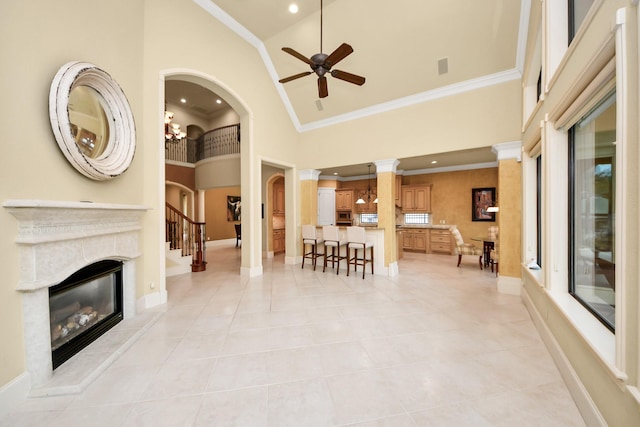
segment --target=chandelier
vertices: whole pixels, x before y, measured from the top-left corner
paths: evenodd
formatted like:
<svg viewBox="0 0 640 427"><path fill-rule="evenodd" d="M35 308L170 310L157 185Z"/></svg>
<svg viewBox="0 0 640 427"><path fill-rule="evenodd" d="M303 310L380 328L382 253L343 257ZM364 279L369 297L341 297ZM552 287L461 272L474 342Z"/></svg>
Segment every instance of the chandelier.
<svg viewBox="0 0 640 427"><path fill-rule="evenodd" d="M169 111L165 111L164 124L165 122L165 144L170 143L178 143L182 141L186 137L186 133L180 130L180 125L176 123L172 123L173 118L174 114Z"/></svg>
<svg viewBox="0 0 640 427"><path fill-rule="evenodd" d="M373 203L378 203L378 197L373 193L372 192L370 183L371 181L371 172L370 170L372 165L370 163L368 166L368 174L369 176L368 181L368 185L366 193L362 194L355 203L360 204L371 203L373 197Z"/></svg>

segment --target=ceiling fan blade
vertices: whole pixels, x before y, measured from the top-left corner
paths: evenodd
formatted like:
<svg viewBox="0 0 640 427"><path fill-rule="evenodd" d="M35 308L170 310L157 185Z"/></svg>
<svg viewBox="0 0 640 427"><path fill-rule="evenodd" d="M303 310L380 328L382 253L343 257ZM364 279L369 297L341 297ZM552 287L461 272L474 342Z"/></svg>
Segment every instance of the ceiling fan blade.
<svg viewBox="0 0 640 427"><path fill-rule="evenodd" d="M360 76L343 71L339 70L331 70L331 75L336 78L342 80L346 81L353 84L360 85L360 86L364 84L366 80L365 77Z"/></svg>
<svg viewBox="0 0 640 427"><path fill-rule="evenodd" d="M328 96L327 80L325 76L322 76L318 78L318 86L319 96L320 98L324 98Z"/></svg>
<svg viewBox="0 0 640 427"><path fill-rule="evenodd" d="M288 47L283 47L282 50L287 53L288 53L293 56L310 65L316 65L310 59L299 53L293 49Z"/></svg>
<svg viewBox="0 0 640 427"><path fill-rule="evenodd" d="M307 71L309 72L305 72L290 76L279 80L279 83L285 83L299 78L304 77L308 75L313 73L313 71Z"/></svg>
<svg viewBox="0 0 640 427"><path fill-rule="evenodd" d="M325 63L329 68L333 66L353 52L353 48L349 45L345 43L343 43L326 58Z"/></svg>

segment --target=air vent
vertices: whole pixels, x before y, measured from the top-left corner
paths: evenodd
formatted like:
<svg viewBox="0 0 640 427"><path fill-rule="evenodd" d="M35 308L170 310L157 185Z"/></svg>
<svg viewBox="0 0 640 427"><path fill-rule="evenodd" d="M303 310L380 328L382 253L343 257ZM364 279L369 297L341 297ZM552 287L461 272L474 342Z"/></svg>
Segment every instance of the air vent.
<svg viewBox="0 0 640 427"><path fill-rule="evenodd" d="M438 60L438 71L439 75L442 75L448 73L448 58L443 58Z"/></svg>

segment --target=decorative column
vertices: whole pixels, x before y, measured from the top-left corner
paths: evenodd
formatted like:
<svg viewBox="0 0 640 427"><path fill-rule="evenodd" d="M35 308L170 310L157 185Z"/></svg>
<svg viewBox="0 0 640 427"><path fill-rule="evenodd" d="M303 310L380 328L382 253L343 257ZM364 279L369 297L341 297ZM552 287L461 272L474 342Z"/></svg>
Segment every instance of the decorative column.
<svg viewBox="0 0 640 427"><path fill-rule="evenodd" d="M522 187L521 142L511 142L492 146L492 151L496 154L499 165L497 202L499 210L496 215L499 228L499 267L498 292L520 295L521 285L521 269L522 257L521 253L522 193Z"/></svg>
<svg viewBox="0 0 640 427"><path fill-rule="evenodd" d="M317 170L310 169L300 171L300 224L317 224L318 204L318 181L321 171Z"/></svg>
<svg viewBox="0 0 640 427"><path fill-rule="evenodd" d="M388 276L394 276L398 274L397 253L396 228L395 209L395 193L396 187L395 183L396 171L399 162L396 158L384 160L375 161L377 178L377 192L378 202L377 206L378 218L378 227L384 230L384 255L377 247L377 256L384 256L384 265L388 270Z"/></svg>

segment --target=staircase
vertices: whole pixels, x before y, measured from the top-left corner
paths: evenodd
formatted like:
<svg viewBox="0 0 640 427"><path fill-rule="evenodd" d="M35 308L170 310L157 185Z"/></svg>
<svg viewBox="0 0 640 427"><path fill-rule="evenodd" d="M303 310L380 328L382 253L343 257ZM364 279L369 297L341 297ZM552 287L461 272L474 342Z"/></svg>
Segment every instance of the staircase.
<svg viewBox="0 0 640 427"><path fill-rule="evenodd" d="M165 219L166 223L165 230L166 254L166 267L165 276L169 277L190 272L197 272L206 270L205 249L205 223L201 223L195 222L183 214L169 203L166 203Z"/></svg>

